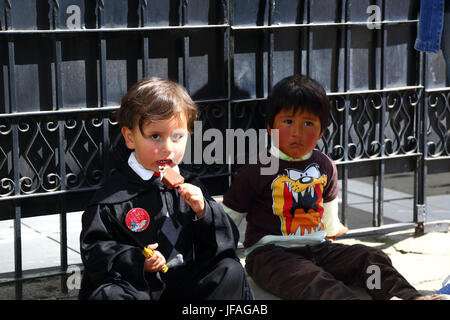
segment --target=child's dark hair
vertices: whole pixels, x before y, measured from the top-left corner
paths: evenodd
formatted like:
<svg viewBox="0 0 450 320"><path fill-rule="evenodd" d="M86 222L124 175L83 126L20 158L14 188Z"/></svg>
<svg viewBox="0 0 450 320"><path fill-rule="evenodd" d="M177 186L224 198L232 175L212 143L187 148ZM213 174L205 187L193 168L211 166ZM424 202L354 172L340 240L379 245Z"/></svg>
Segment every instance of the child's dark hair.
<svg viewBox="0 0 450 320"><path fill-rule="evenodd" d="M143 125L147 122L169 119L182 113L186 116L188 128L190 133L197 115L197 108L185 88L177 83L167 79L153 77L142 80L134 84L122 98L120 107L116 115L116 119L121 127L125 126L132 129L137 125L143 135Z"/></svg>
<svg viewBox="0 0 450 320"><path fill-rule="evenodd" d="M266 124L272 129L275 117L282 109L289 109L293 108L294 113L300 110L305 110L313 114L317 115L321 123L321 132L323 132L327 126L330 112L330 105L329 100L323 87L315 80L305 75L296 74L285 78L279 81L272 89L268 97L266 109Z"/></svg>

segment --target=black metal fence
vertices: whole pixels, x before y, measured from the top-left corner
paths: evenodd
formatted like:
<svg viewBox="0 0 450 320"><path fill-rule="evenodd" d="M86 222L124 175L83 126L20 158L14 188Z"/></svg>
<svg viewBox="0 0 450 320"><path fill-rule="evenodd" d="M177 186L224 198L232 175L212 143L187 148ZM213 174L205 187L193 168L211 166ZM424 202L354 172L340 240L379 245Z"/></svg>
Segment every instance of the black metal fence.
<svg viewBox="0 0 450 320"><path fill-rule="evenodd" d="M264 128L263 112L266 96L272 85L284 77L296 73L306 73L324 84L332 104L332 116L325 134L318 147L336 161L342 186L341 218L345 223L348 206L348 178L373 176L373 227L383 226L384 176L393 173L412 172L414 176L414 209L410 220L422 229L426 214L427 173L450 171L449 112L450 89L446 85L442 58L429 57L414 50L419 6L419 0L173 0L169 1L145 0L0 0L0 220L14 219L16 297L21 299L23 280L21 229L21 218L58 213L61 218L61 265L57 274L67 274L67 212L82 211L86 202L126 153L114 115L121 97L133 83L144 77L155 76L170 78L184 85L199 105L203 129L214 128L224 132L228 129ZM223 194L237 166L225 162L221 164L192 164L213 194Z"/></svg>

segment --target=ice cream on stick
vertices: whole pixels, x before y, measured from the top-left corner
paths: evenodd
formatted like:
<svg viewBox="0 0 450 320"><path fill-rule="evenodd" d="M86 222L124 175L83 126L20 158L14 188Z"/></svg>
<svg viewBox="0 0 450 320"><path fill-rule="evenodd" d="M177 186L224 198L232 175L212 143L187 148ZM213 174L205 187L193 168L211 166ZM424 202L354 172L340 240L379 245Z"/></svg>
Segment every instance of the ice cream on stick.
<svg viewBox="0 0 450 320"><path fill-rule="evenodd" d="M179 174L172 168L168 166L163 166L165 167L159 167L159 171L161 180L164 185L169 189L173 189L184 183L184 178Z"/></svg>

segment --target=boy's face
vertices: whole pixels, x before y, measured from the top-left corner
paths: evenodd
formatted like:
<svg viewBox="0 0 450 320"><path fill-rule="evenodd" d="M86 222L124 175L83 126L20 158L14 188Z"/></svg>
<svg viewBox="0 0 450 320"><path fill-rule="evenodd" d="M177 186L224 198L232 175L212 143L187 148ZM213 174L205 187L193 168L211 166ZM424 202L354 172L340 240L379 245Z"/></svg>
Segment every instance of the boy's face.
<svg viewBox="0 0 450 320"><path fill-rule="evenodd" d="M313 150L323 135L321 131L321 125L319 117L307 111L299 110L295 113L293 108L289 109L283 109L275 116L272 129L278 129L278 134L279 142L277 147L286 154L294 158L300 158ZM273 132L269 126L267 127L269 135L275 134L275 130Z"/></svg>
<svg viewBox="0 0 450 320"><path fill-rule="evenodd" d="M168 166L173 167L181 162L184 154L188 136L187 121L186 117L183 113L179 116L175 116L169 119L144 123L142 128L143 134L141 132L137 124L132 130L126 127L122 127L122 131L126 144L129 149L134 149L137 160L146 169L158 172L160 166Z"/></svg>

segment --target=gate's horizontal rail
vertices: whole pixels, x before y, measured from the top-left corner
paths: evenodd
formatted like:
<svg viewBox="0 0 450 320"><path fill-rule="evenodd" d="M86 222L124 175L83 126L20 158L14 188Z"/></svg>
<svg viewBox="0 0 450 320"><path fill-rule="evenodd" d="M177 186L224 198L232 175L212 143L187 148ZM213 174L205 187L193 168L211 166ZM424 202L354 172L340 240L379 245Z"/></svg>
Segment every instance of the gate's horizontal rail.
<svg viewBox="0 0 450 320"><path fill-rule="evenodd" d="M98 186L85 188L80 188L68 190L62 190L47 192L41 192L25 194L14 195L4 196L0 196L0 203L3 202L19 200L24 199L22 200L28 199L48 197L52 197L77 193L88 192L95 192L102 186ZM231 174L226 173L226 174L203 175L199 179L219 178L217 177L228 176Z"/></svg>
<svg viewBox="0 0 450 320"><path fill-rule="evenodd" d="M17 118L35 116L39 117L56 116L71 114L88 113L92 113L111 112L117 110L120 106L110 106L108 107L86 108L77 108L65 109L46 111L34 111L24 112L6 113L0 114L0 119L9 118Z"/></svg>
<svg viewBox="0 0 450 320"><path fill-rule="evenodd" d="M4 113L0 113L0 119L5 118L11 118L33 116L44 116L61 115L81 113L111 112L117 110L120 106L116 104L115 106L95 107L64 108L56 110L42 110L24 112ZM331 97L340 96L362 95L367 94L385 93L405 91L416 91L424 89L424 86L418 85L416 86L406 86L381 89L361 90L351 90L344 92L327 92L327 96ZM204 104L213 103L228 102L233 104L263 101L267 100L266 96L261 98L231 99L224 98L212 99L194 100L198 104ZM450 87L444 88L425 90L424 93L434 93L442 91L446 91L446 89L450 89Z"/></svg>
<svg viewBox="0 0 450 320"><path fill-rule="evenodd" d="M65 33L88 33L119 32L154 31L167 30L174 31L178 30L205 29L214 29L227 28L231 26L224 24L218 25L195 25L173 26L160 26L128 28L108 28L84 29L54 29L46 30L48 29L30 30L16 30L16 29L0 31L0 35L28 34L42 34Z"/></svg>
<svg viewBox="0 0 450 320"><path fill-rule="evenodd" d="M336 22L318 23L294 24L286 24L264 25L255 25L257 26L250 25L240 26L232 25L229 27L233 30L242 30L261 29L265 29L294 28L317 27L327 27L334 26L332 27L351 26L361 26L366 27L368 23L365 21L349 21L345 22ZM417 23L419 20L400 20L390 21L386 20L377 22L381 25L395 25L402 24Z"/></svg>
<svg viewBox="0 0 450 320"><path fill-rule="evenodd" d="M367 21L348 21L346 22L306 23L307 24L285 24L263 25L232 25L228 24L208 25L193 25L171 26L156 26L134 27L124 27L110 28L106 27L96 28L74 29L44 29L30 30L26 29L20 30L21 29L0 30L0 35L23 34L30 34L75 33L100 32L125 32L171 30L209 29L230 28L237 31L242 30L265 29L298 28L315 27L327 27L331 26L335 27L344 26L367 26ZM418 20L396 20L392 21L386 20L377 22L382 25L414 24L418 22Z"/></svg>

